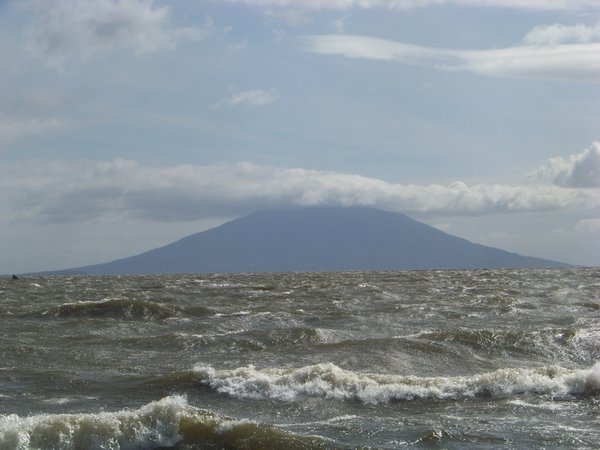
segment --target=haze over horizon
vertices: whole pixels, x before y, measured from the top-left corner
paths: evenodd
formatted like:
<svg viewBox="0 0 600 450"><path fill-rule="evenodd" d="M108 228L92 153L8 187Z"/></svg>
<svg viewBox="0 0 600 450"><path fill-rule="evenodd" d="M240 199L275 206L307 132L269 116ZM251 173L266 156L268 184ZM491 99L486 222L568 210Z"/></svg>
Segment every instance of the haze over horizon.
<svg viewBox="0 0 600 450"><path fill-rule="evenodd" d="M23 273L95 264L137 254L256 211L310 205L362 205L405 214L470 241L522 254L580 265L600 266L600 2L593 0L336 0L217 0L169 2L156 0L0 0L0 201L0 273Z"/></svg>

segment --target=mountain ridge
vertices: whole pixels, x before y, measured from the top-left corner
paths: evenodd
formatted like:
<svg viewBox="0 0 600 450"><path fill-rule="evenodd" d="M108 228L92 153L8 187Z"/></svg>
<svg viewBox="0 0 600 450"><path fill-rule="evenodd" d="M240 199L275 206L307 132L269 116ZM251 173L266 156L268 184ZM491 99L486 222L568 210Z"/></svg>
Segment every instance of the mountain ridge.
<svg viewBox="0 0 600 450"><path fill-rule="evenodd" d="M205 231L193 234L166 245L132 256L104 263L57 271L43 272L49 274L83 274L96 275L253 272L305 272L364 270L445 269L566 267L570 265L545 259L525 256L478 244L449 234L402 214L365 207L306 207L293 209L256 212Z"/></svg>

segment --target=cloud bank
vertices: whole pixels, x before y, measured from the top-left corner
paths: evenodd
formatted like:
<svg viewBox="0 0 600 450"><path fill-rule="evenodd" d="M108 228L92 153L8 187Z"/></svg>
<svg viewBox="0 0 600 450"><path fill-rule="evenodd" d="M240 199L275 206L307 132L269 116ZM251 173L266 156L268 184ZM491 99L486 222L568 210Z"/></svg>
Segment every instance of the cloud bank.
<svg viewBox="0 0 600 450"><path fill-rule="evenodd" d="M460 181L447 185L402 185L357 175L295 168L277 168L246 163L203 166L183 165L168 167L154 167L119 159L107 162L17 162L0 166L0 191L5 194L0 200L0 215L5 223L18 222L60 223L89 220L101 217L148 219L159 221L180 221L239 216L256 210L304 205L357 205L372 206L394 211L448 215L480 215L493 213L556 210L572 208L592 209L600 207L598 164L600 144L595 143L590 149L566 159L550 160L530 177L530 184L520 186L498 185L468 185Z"/></svg>
<svg viewBox="0 0 600 450"><path fill-rule="evenodd" d="M399 62L399 63L431 67L441 70L466 71L482 75L501 77L585 81L600 82L600 42L553 45L530 45L480 51L468 50L452 50L419 46L388 40L364 36L348 35L314 35L301 38L301 42L306 51L326 55L338 55L346 57Z"/></svg>
<svg viewBox="0 0 600 450"><path fill-rule="evenodd" d="M184 39L196 40L204 37L212 25L209 18L202 28L196 27L175 27L171 25L170 11L168 6L154 6L151 0L39 0L32 3L32 9L35 16L35 22L29 33L29 48L33 54L46 60L52 65L60 65L70 58L85 59L99 52L122 48L132 51L137 54L151 53L156 51L175 47L177 42Z"/></svg>

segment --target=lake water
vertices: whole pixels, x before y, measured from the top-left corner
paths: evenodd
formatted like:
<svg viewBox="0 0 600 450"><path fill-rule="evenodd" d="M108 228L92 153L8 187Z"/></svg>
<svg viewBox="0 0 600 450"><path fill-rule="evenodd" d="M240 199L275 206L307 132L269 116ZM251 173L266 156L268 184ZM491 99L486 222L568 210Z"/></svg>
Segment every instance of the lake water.
<svg viewBox="0 0 600 450"><path fill-rule="evenodd" d="M167 448L190 449L219 448L483 448L597 448L600 444L600 269L562 269L556 270L430 271L100 277L37 277L0 280L0 448Z"/></svg>

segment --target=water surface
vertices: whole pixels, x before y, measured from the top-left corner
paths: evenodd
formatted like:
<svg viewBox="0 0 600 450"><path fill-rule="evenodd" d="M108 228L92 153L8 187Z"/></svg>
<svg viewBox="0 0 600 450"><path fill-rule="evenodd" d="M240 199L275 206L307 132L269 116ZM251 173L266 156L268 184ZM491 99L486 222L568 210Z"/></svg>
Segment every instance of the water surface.
<svg viewBox="0 0 600 450"><path fill-rule="evenodd" d="M44 277L0 280L0 448L306 448L399 447L488 448L500 447L595 448L600 440L600 269L562 269L552 270L429 271L109 277Z"/></svg>

